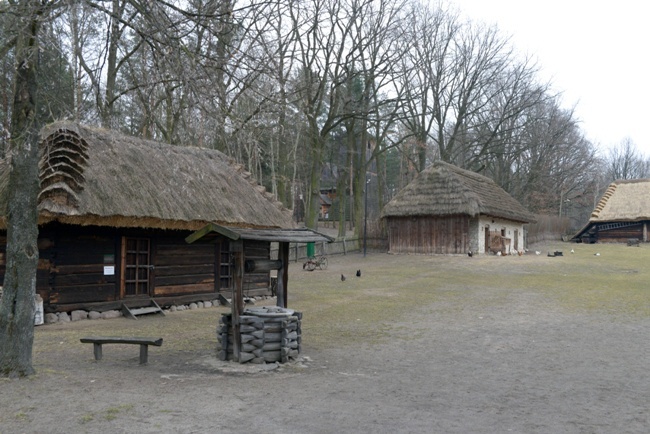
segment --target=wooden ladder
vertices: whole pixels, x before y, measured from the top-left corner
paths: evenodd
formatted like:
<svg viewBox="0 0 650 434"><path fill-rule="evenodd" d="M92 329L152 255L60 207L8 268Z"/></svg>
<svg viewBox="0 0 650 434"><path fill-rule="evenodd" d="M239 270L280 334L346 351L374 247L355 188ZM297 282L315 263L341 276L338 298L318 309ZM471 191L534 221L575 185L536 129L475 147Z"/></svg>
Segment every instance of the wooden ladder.
<svg viewBox="0 0 650 434"><path fill-rule="evenodd" d="M124 302L122 305L122 312L125 317L133 319L138 319L137 317L141 315L152 314L158 314L165 315L163 311L159 305L151 298L149 306L136 308L129 308Z"/></svg>

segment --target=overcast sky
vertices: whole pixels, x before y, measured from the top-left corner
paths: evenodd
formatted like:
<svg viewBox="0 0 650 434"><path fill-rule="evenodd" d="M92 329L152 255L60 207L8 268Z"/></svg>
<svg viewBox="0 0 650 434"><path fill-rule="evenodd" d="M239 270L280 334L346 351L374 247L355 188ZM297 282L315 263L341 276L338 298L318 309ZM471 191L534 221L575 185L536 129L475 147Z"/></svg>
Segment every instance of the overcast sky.
<svg viewBox="0 0 650 434"><path fill-rule="evenodd" d="M489 24L496 23L505 36L509 34L518 51L534 56L542 68L542 77L553 82L554 90L563 92L563 106L567 108L574 106L586 137L602 150L617 144L627 137L631 138L639 150L650 158L650 22L650 4L640 0L620 0L613 2L597 2L582 0L547 0L543 1L517 0L447 0L460 10L464 16Z"/></svg>

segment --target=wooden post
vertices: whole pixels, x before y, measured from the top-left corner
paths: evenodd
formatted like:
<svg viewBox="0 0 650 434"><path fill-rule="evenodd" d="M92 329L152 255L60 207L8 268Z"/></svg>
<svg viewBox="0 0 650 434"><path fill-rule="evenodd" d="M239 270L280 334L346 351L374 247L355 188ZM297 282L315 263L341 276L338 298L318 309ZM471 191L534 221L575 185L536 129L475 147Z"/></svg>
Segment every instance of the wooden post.
<svg viewBox="0 0 650 434"><path fill-rule="evenodd" d="M236 361L240 360L241 337L240 328L240 316L243 311L243 285L244 263L244 253L243 240L231 241L231 252L233 253L234 267L234 275L232 299L231 305L232 315L233 339L233 357Z"/></svg>
<svg viewBox="0 0 650 434"><path fill-rule="evenodd" d="M139 361L140 365L146 365L148 362L148 344L141 344L140 347L140 352Z"/></svg>
<svg viewBox="0 0 650 434"><path fill-rule="evenodd" d="M95 343L93 344L94 350L94 356L95 360L101 360L102 358L102 344L100 343Z"/></svg>
<svg viewBox="0 0 650 434"><path fill-rule="evenodd" d="M280 242L279 245L278 258L282 263L282 267L278 270L277 277L277 288L276 292L277 296L276 306L286 308L288 299L287 287L288 279L289 251L289 242Z"/></svg>

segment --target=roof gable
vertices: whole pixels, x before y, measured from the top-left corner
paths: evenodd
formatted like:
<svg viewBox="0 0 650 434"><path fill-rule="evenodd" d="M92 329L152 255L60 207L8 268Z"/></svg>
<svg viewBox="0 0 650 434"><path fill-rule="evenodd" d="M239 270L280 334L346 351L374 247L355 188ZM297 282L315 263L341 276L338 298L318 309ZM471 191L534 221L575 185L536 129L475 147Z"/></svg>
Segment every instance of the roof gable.
<svg viewBox="0 0 650 434"><path fill-rule="evenodd" d="M534 216L492 180L482 175L439 161L422 172L406 187L395 196L384 208L383 217L438 215L439 216L460 214L474 217L480 214L484 214L516 221L527 222L535 221Z"/></svg>

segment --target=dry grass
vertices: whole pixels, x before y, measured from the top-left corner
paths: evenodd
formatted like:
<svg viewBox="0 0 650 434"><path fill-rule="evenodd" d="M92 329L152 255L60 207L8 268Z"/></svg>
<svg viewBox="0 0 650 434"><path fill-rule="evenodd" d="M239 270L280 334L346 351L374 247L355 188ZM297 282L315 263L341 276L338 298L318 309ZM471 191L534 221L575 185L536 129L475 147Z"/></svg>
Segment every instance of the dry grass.
<svg viewBox="0 0 650 434"><path fill-rule="evenodd" d="M543 300L543 305L550 310L576 314L598 312L629 317L650 316L650 246L556 244L537 248L543 252L540 256L530 253L522 257L398 256L383 254L370 254L365 258L358 254L331 257L328 270L303 271L300 263L291 264L289 279L289 307L303 312L303 342L306 348L323 348L363 342L370 345L398 336L402 340L418 334L417 327L408 326L409 313L416 309L425 309L433 315L453 314L469 307L477 307L486 312L507 311L513 299L524 296ZM80 337L91 335L143 336L163 336L164 345L154 352L168 354L213 351L216 344L215 331L220 314L229 309L220 307L171 313L166 316L149 316L136 321L127 319L86 321L37 327L34 350L36 354L60 350L80 352L91 358L92 347L78 343ZM550 258L545 253L561 249L565 256ZM358 278L353 274L360 268L363 276ZM340 273L346 274L346 280L341 282Z"/></svg>

